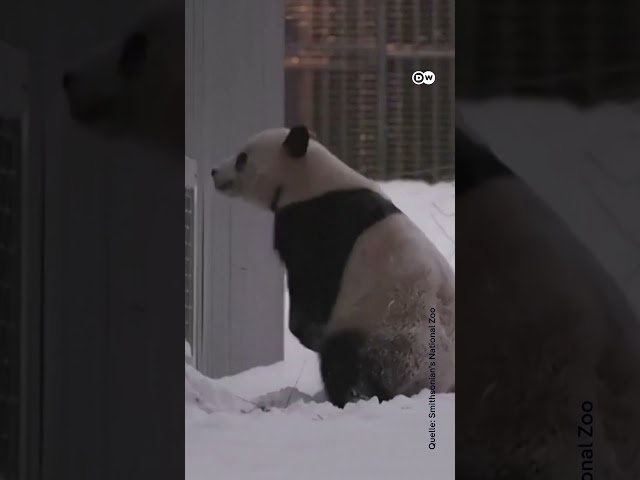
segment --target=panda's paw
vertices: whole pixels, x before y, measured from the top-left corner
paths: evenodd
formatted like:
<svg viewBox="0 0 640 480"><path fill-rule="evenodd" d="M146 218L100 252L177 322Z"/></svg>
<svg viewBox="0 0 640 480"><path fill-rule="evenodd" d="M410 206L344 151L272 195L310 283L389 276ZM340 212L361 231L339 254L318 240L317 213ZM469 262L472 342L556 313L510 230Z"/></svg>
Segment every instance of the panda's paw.
<svg viewBox="0 0 640 480"><path fill-rule="evenodd" d="M360 391L356 389L352 389L350 393L351 393L351 402L355 403L362 400L366 401L372 398L368 395L366 395Z"/></svg>

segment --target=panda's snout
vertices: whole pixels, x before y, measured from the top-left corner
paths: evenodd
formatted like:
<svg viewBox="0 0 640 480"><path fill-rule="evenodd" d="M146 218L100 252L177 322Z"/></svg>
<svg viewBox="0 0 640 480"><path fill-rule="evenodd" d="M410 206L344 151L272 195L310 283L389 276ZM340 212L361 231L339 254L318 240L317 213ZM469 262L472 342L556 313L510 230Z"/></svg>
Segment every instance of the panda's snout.
<svg viewBox="0 0 640 480"><path fill-rule="evenodd" d="M213 168L211 171L211 175L214 181L215 188L219 191L226 191L231 190L234 186L234 182L232 178L227 179L224 175L220 175L220 170L217 168Z"/></svg>

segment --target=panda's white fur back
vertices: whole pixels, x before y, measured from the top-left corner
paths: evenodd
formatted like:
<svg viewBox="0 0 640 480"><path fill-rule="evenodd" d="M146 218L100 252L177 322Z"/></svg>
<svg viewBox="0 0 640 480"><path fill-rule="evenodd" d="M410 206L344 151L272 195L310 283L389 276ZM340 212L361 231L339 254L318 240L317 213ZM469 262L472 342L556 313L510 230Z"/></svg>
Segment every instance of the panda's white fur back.
<svg viewBox="0 0 640 480"><path fill-rule="evenodd" d="M368 229L356 242L343 274L342 285L327 330L327 336L340 329L352 327L376 332L384 336L407 334L415 336L417 346L421 348L429 343L428 319L431 307L436 309L436 351L435 370L436 392L452 391L455 379L455 300L454 277L451 267L437 249L409 218L404 215L394 215L385 219ZM398 391L410 395L428 386L429 372L429 361L412 364L406 372L407 378L399 379Z"/></svg>

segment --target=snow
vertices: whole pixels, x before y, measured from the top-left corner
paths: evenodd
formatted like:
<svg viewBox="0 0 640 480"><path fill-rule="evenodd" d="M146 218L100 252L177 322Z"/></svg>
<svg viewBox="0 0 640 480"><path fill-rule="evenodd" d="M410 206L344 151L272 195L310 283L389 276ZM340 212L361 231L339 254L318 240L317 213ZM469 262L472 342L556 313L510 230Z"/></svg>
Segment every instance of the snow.
<svg viewBox="0 0 640 480"><path fill-rule="evenodd" d="M372 480L399 477L407 480L454 479L454 423L455 395L436 395L436 448L430 451L428 426L429 392L425 391L413 398L399 397L381 404L375 399L351 404L341 410L324 401L316 354L304 348L285 328L285 360L270 366L255 368L230 377L212 380L199 373L192 365L190 348L185 344L185 479L300 480L333 479ZM420 182L394 181L381 184L383 190L429 237L453 266L455 261L455 196L452 182L430 185Z"/></svg>

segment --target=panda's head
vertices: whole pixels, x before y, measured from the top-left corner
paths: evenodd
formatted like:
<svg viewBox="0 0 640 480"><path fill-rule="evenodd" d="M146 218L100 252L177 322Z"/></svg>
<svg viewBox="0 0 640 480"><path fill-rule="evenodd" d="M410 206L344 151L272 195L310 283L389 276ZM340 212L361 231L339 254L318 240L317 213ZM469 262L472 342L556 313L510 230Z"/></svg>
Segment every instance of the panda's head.
<svg viewBox="0 0 640 480"><path fill-rule="evenodd" d="M250 138L238 152L215 167L211 172L215 187L218 191L229 196L239 197L259 206L273 210L291 203L307 199L335 189L369 185L368 180L350 169L326 149L305 126L300 125L292 128L279 128L265 130Z"/></svg>
<svg viewBox="0 0 640 480"><path fill-rule="evenodd" d="M184 12L183 3L171 0L153 13L145 17L131 30L97 52L82 64L69 68L64 72L61 81L72 117L81 124L103 134L125 134L142 142L183 150L184 140Z"/></svg>

